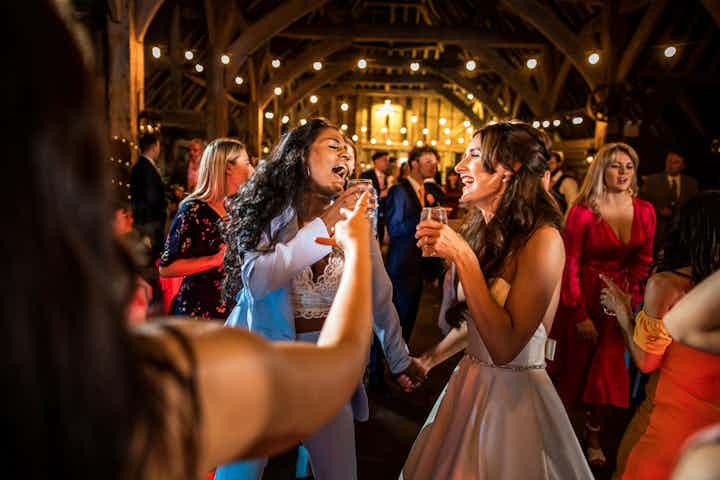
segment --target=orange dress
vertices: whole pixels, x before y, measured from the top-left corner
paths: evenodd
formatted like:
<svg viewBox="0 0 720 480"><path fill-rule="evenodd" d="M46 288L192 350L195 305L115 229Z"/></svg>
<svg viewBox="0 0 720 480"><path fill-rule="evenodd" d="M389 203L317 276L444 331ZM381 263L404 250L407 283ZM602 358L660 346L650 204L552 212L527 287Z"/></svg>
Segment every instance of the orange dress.
<svg viewBox="0 0 720 480"><path fill-rule="evenodd" d="M720 421L720 357L699 351L673 341L665 351L659 371L654 373L646 388L647 397L636 412L623 438L618 454L617 471L615 477L624 480L661 480L669 477L685 442L691 435L704 427Z"/></svg>

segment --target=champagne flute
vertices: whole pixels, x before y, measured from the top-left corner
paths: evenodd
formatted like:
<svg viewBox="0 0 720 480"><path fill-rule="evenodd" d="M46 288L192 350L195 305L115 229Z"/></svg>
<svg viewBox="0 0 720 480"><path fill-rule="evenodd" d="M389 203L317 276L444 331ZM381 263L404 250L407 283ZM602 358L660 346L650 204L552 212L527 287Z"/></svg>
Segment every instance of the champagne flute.
<svg viewBox="0 0 720 480"><path fill-rule="evenodd" d="M447 213L446 209L443 207L424 207L421 212L420 221L433 220L446 225L448 224ZM423 257L432 257L437 256L435 253L433 248L429 246L422 246L422 253Z"/></svg>

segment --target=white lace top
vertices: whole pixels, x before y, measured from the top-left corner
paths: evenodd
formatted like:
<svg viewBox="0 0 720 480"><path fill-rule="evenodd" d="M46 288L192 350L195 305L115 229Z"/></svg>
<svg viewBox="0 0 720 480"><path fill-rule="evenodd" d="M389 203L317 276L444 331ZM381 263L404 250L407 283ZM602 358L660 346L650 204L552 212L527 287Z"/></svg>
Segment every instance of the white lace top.
<svg viewBox="0 0 720 480"><path fill-rule="evenodd" d="M344 258L340 250L336 249L328 256L328 261L321 275L314 282L312 266L307 266L292 279L291 298L295 318L319 318L326 317L337 292L344 265Z"/></svg>

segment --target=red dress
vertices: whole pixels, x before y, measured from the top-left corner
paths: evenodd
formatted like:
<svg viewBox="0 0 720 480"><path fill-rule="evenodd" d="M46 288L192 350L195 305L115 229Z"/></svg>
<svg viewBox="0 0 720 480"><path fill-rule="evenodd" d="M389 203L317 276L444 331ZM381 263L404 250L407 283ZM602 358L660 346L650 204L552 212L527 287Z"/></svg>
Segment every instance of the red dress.
<svg viewBox="0 0 720 480"><path fill-rule="evenodd" d="M605 285L599 277L601 273L612 279L624 290L632 294L632 305L635 309L641 301L652 257L656 219L652 204L636 198L632 201L634 213L630 240L627 245L622 244L609 224L584 205L576 205L570 210L563 235L566 253L566 259L560 304L550 336L557 341L555 360L548 365L548 371L566 407L570 407L581 401L592 404L607 404L627 408L629 404L629 381L625 357L625 347L621 330L615 318L605 315L600 304L600 294ZM592 320L599 334L598 342L594 344L578 337L576 325L587 318Z"/></svg>
<svg viewBox="0 0 720 480"><path fill-rule="evenodd" d="M703 428L720 421L720 356L705 353L673 341L664 354L659 371L654 374L646 387L647 397L637 411L624 436L618 453L617 478L624 480L646 480L665 479L669 477L685 442L690 436Z"/></svg>

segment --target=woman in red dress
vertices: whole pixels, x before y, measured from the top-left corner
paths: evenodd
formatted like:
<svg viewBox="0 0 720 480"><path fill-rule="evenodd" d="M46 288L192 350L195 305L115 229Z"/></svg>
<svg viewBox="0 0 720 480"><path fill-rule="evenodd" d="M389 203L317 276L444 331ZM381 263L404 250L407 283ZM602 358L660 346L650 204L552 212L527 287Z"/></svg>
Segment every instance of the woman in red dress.
<svg viewBox="0 0 720 480"><path fill-rule="evenodd" d="M663 321L668 311L695 285L720 268L720 192L707 192L695 196L682 207L659 259L656 271L648 281L642 309L634 320L626 294L610 280L602 296L602 304L617 315L617 322L623 331L626 343L638 368L646 373L654 372L646 388L647 395L626 431L619 449L615 478L626 480L647 480L668 478L686 440L696 431L720 421L720 356L704 352L677 342L668 334ZM675 322L689 324L696 321L697 314L691 313Z"/></svg>
<svg viewBox="0 0 720 480"><path fill-rule="evenodd" d="M570 410L581 402L587 407L588 418L585 427L588 460L591 466L602 466L605 462L599 436L608 405L624 408L629 407L629 378L624 356L625 348L621 331L615 319L605 314L600 304L600 294L604 284L598 275L603 274L631 293L633 308L640 303L652 256L656 220L652 205L636 197L638 156L631 146L621 143L610 143L602 147L590 167L575 203L568 212L564 234L566 259L560 305L550 337L557 341L556 357L549 372L566 407Z"/></svg>

